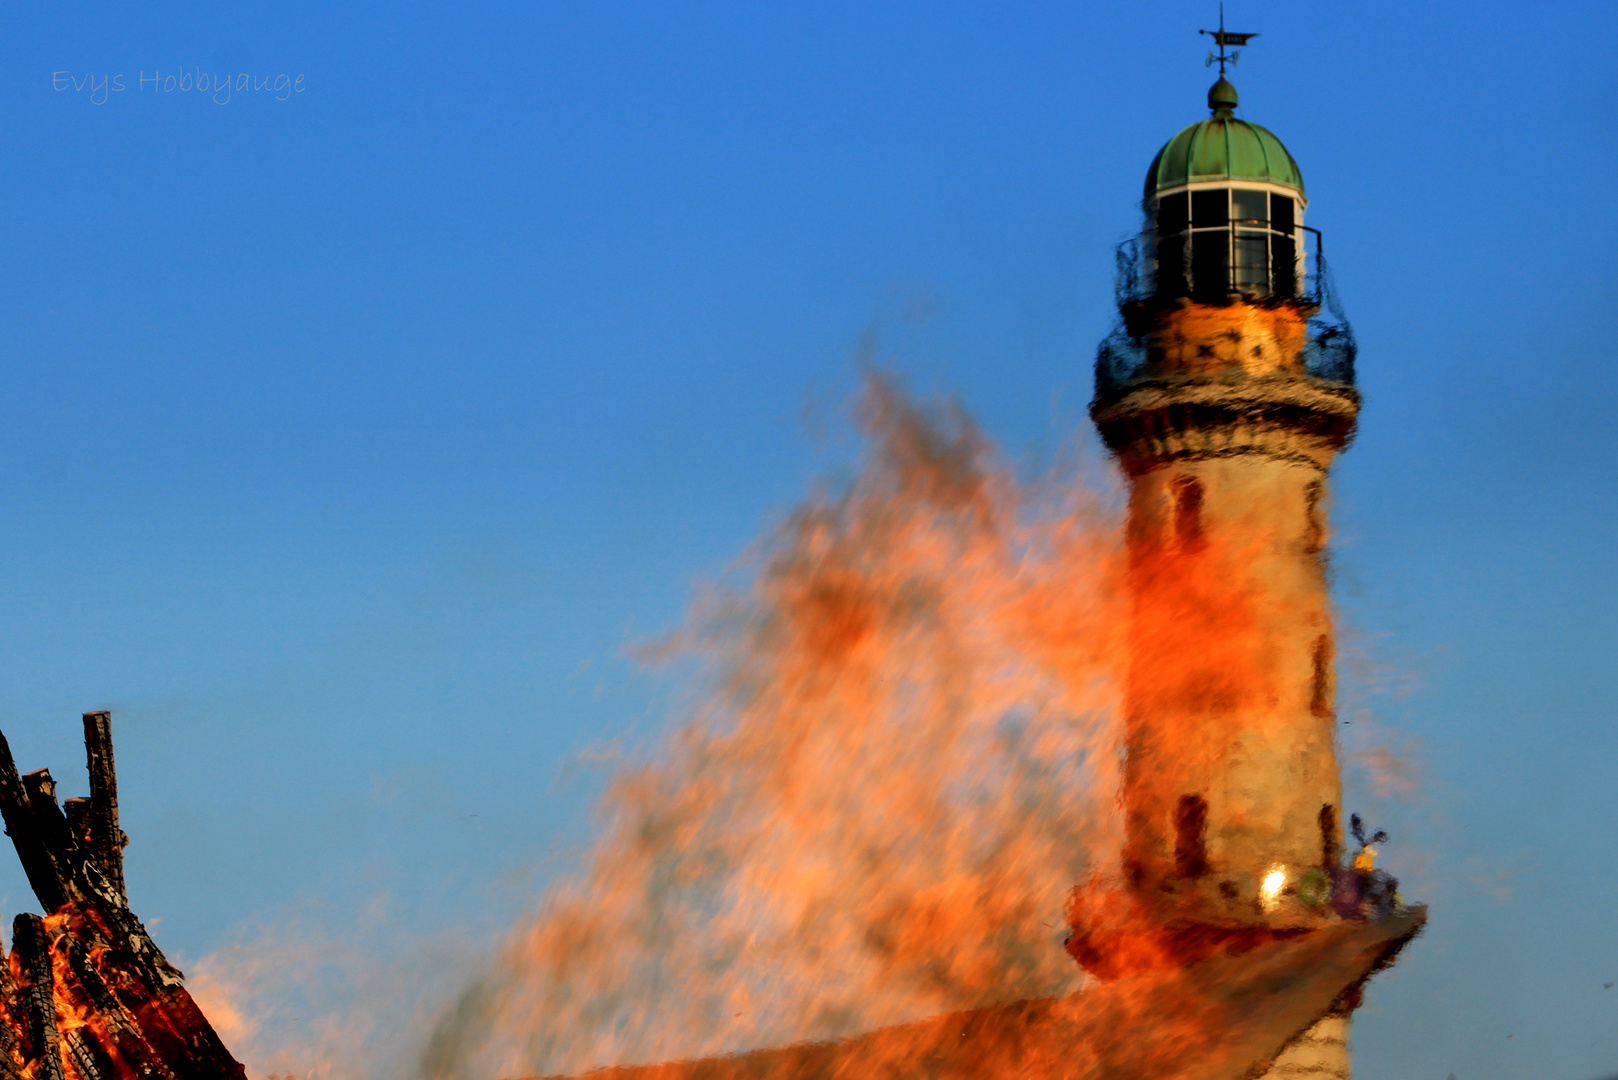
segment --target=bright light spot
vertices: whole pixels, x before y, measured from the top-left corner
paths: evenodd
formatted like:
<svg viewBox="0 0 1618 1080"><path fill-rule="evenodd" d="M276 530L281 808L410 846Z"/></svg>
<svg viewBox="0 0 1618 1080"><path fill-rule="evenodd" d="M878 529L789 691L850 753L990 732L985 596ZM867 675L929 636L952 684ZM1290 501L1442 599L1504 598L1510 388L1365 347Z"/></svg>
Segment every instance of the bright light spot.
<svg viewBox="0 0 1618 1080"><path fill-rule="evenodd" d="M1277 866L1263 880L1260 887L1260 900L1261 908L1265 911L1272 911L1278 906L1281 895L1287 881L1286 872Z"/></svg>

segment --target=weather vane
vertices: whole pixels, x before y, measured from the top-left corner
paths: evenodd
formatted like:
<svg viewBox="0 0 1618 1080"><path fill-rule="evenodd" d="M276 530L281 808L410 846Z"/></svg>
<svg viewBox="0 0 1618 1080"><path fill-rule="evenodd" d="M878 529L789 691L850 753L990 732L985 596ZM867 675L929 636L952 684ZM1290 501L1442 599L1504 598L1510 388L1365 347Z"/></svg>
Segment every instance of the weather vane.
<svg viewBox="0 0 1618 1080"><path fill-rule="evenodd" d="M1205 66L1212 66L1216 61L1219 65L1221 78L1225 75L1225 66L1228 62L1233 67L1237 65L1240 55L1239 51L1233 51L1227 55L1225 51L1227 45L1239 47L1245 46L1249 40L1260 35L1256 33L1245 33L1229 32L1224 29L1224 19L1223 4L1220 3L1220 25L1217 31L1199 30L1199 34L1212 35L1219 47L1219 53L1209 52Z"/></svg>

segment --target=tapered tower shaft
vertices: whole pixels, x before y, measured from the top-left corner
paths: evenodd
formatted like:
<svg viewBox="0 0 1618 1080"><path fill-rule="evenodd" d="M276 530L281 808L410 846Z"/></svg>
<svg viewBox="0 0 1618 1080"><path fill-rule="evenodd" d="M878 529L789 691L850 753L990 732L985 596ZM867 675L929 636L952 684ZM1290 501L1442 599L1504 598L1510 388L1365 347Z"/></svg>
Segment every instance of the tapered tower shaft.
<svg viewBox="0 0 1618 1080"><path fill-rule="evenodd" d="M1359 401L1352 389L1309 377L1304 367L1308 307L1291 301L1262 305L1245 299L1216 306L1182 299L1144 312L1146 360L1138 378L1097 395L1093 416L1128 474L1132 651L1126 686L1127 750L1124 791L1127 825L1126 869L1138 887L1200 894L1233 916L1260 904L1260 886L1278 868L1293 883L1305 868L1334 866L1341 847L1341 789L1334 747L1334 653L1324 557L1327 534L1327 467L1352 432Z"/></svg>

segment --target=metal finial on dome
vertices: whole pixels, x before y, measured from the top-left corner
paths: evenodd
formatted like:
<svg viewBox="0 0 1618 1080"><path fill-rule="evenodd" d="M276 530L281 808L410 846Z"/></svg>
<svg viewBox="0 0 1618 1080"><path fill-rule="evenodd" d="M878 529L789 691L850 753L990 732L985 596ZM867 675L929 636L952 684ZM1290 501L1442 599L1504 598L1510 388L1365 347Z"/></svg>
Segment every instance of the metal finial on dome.
<svg viewBox="0 0 1618 1080"><path fill-rule="evenodd" d="M1215 116L1224 115L1231 115L1238 104L1238 96L1236 87L1222 76L1208 91L1208 106Z"/></svg>

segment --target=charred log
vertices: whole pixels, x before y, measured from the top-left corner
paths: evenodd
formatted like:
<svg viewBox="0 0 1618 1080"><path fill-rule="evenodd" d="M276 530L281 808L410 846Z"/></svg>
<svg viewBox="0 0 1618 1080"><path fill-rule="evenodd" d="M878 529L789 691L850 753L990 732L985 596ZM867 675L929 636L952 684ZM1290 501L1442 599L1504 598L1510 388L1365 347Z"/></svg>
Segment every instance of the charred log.
<svg viewBox="0 0 1618 1080"><path fill-rule="evenodd" d="M64 1080L61 1057L60 1035L55 1004L54 975L42 920L38 915L19 914L14 922L14 946L23 1006L23 1028L32 1074L38 1080Z"/></svg>
<svg viewBox="0 0 1618 1080"><path fill-rule="evenodd" d="M114 765L110 713L102 711L83 714L83 719L90 789L87 812L87 845L119 901L126 903L122 856L122 850L129 841L119 826L116 777Z"/></svg>
<svg viewBox="0 0 1618 1080"><path fill-rule="evenodd" d="M0 1080L23 1080L22 1070L26 1061L19 1035L22 1012L22 995L19 985L14 977L11 963L0 957Z"/></svg>
<svg viewBox="0 0 1618 1080"><path fill-rule="evenodd" d="M4 735L0 732L0 816L4 822L6 834L11 838L31 887L47 911L54 911L67 902L69 896L61 867L38 829L34 827L30 801Z"/></svg>
<svg viewBox="0 0 1618 1080"><path fill-rule="evenodd" d="M0 968L0 1080L245 1080L245 1074L183 986L183 975L165 958L127 904L121 856L128 837L120 830L109 713L97 712L83 715L91 796L58 804L55 780L45 768L20 776L4 736L0 734L0 815L46 916L20 914L15 921L12 956Z"/></svg>

